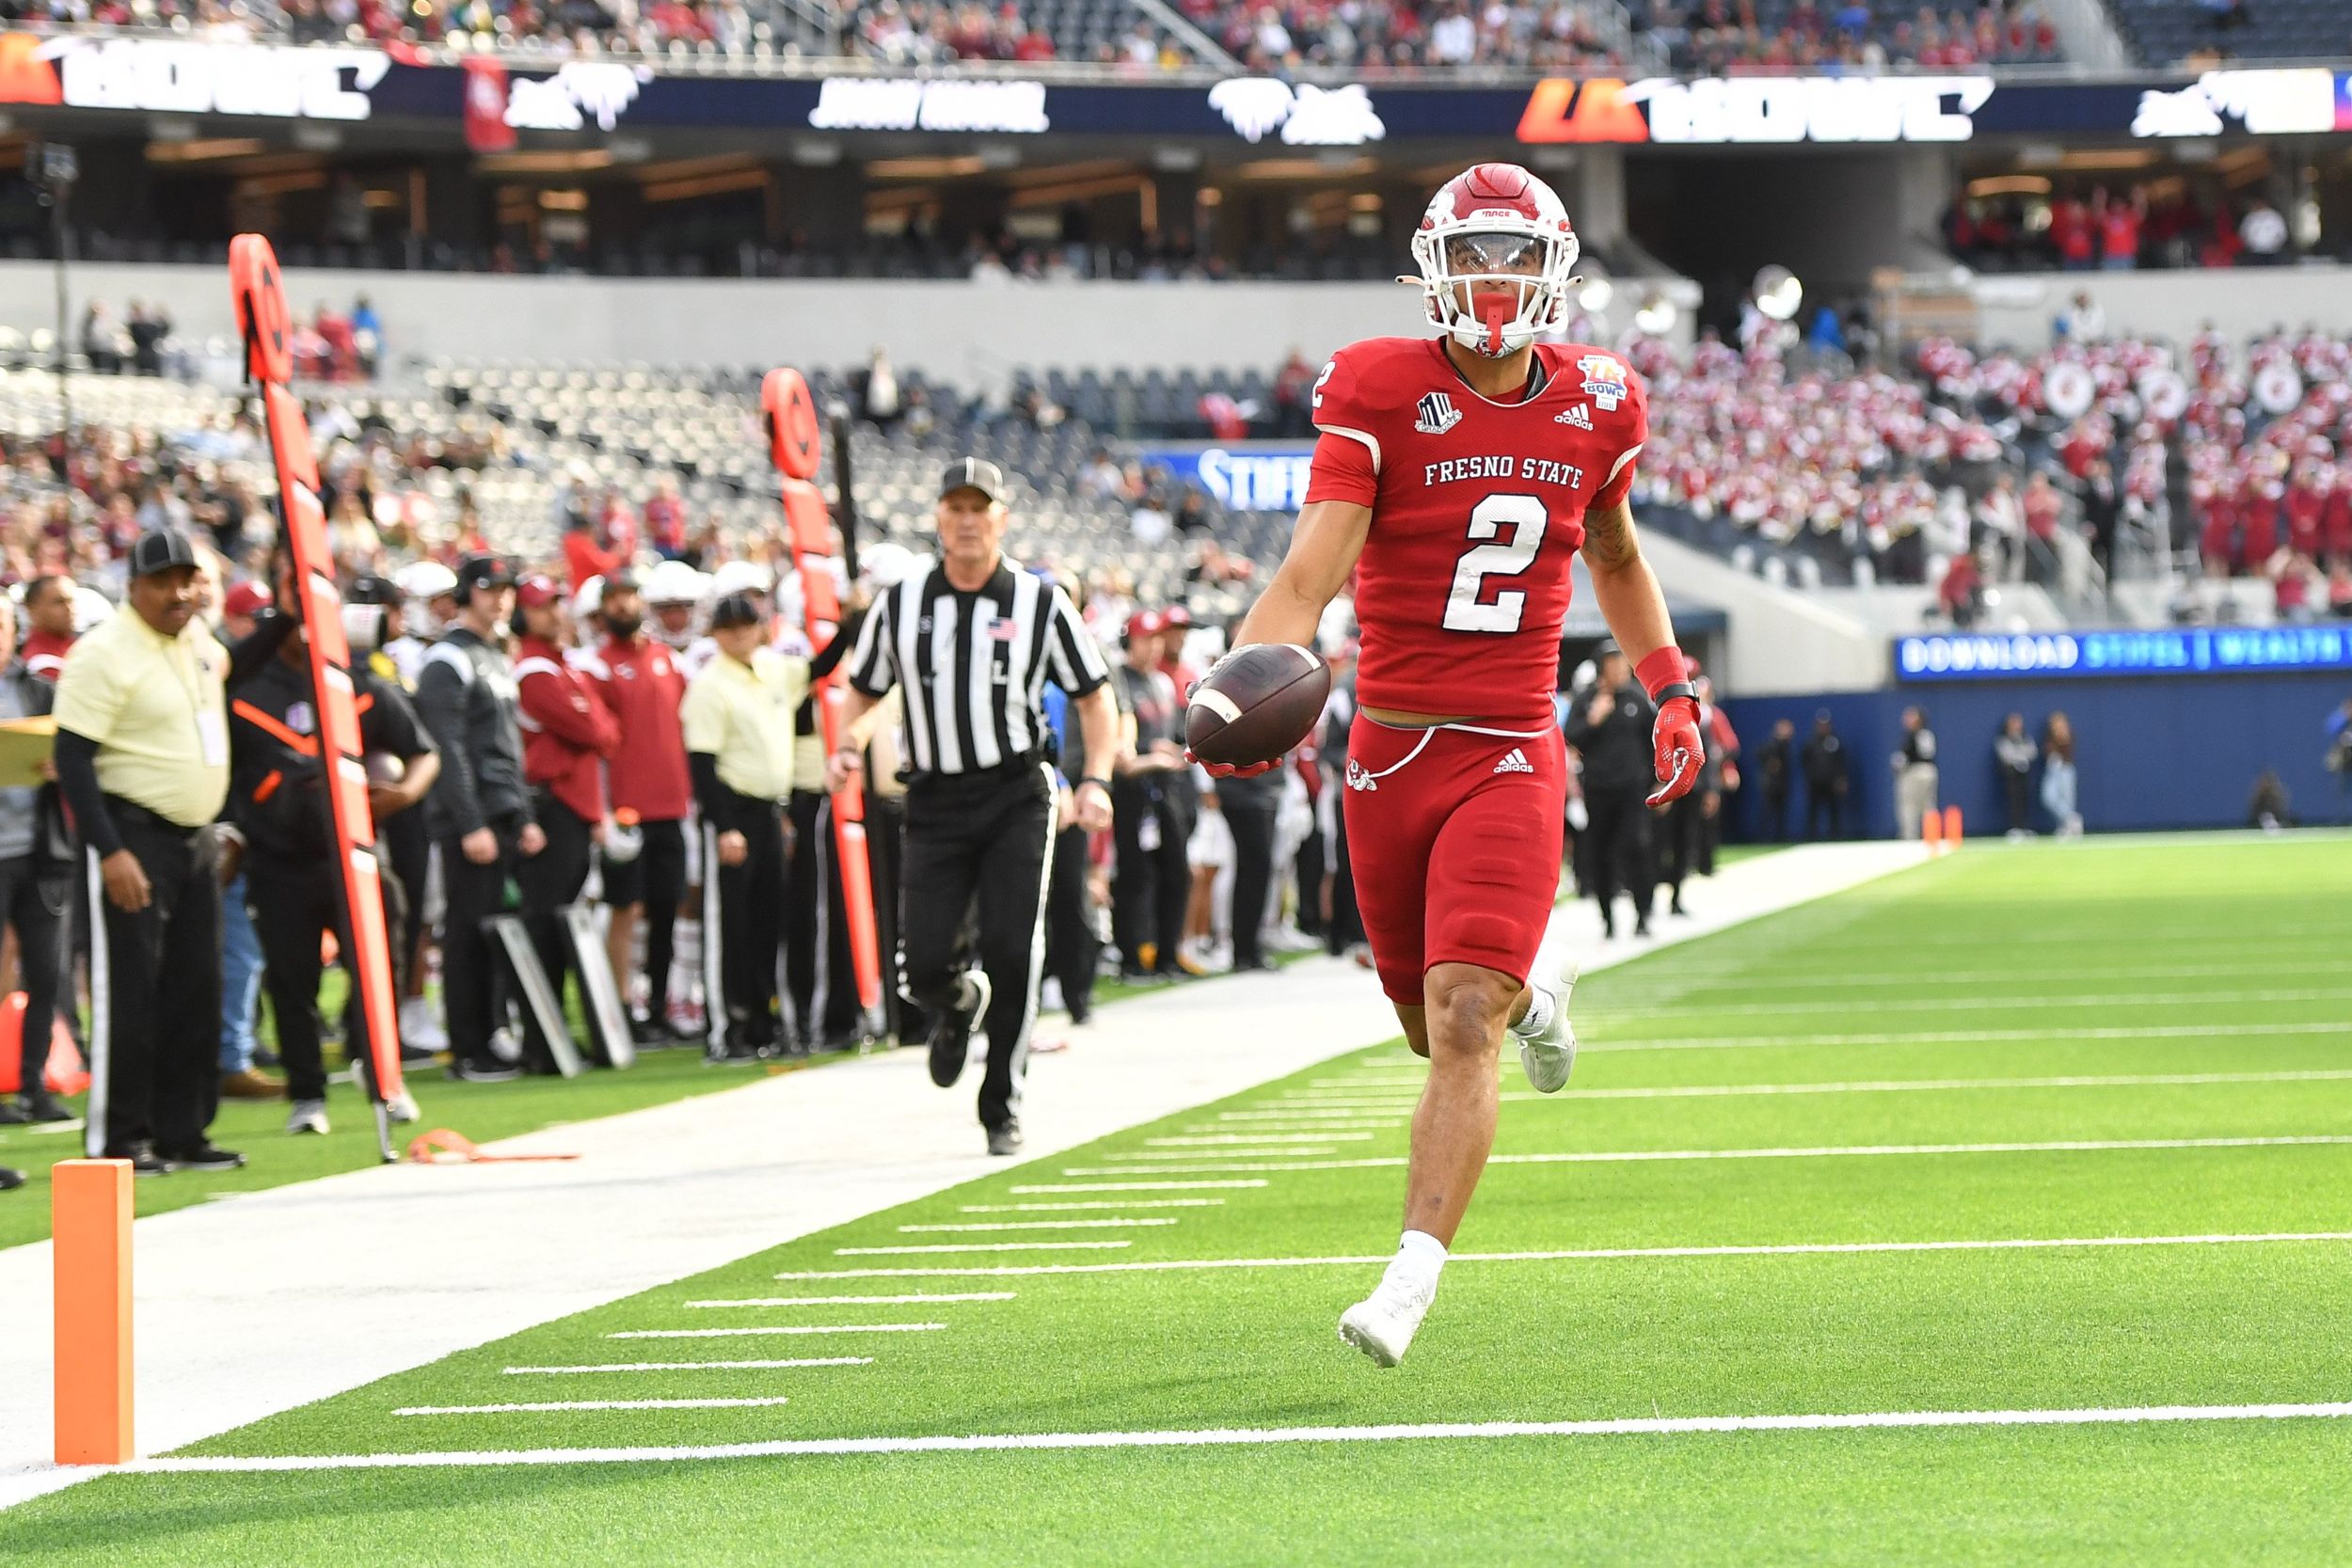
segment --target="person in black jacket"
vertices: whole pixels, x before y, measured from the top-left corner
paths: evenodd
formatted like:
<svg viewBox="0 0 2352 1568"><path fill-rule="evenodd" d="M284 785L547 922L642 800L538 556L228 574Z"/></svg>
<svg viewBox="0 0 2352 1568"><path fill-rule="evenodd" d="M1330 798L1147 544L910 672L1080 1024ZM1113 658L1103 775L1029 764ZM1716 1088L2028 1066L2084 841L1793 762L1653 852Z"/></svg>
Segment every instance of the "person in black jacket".
<svg viewBox="0 0 2352 1568"><path fill-rule="evenodd" d="M1604 643L1599 651L1595 684L1572 697L1564 736L1583 759L1582 787L1588 814L1589 881L1599 906L1605 937L1615 937L1613 899L1620 887L1630 895L1635 914L1635 936L1647 937L1656 879L1649 813L1645 800L1655 785L1652 732L1655 710L1641 684L1631 678L1628 660L1614 643Z"/></svg>
<svg viewBox="0 0 2352 1568"><path fill-rule="evenodd" d="M1817 712L1813 731L1801 750L1800 763L1806 785L1806 814L1805 835L1808 841L1820 835L1825 821L1830 838L1844 838L1846 832L1846 807L1849 786L1847 759L1841 737L1836 735L1830 713L1825 709Z"/></svg>
<svg viewBox="0 0 2352 1568"><path fill-rule="evenodd" d="M1784 843L1788 836L1788 811L1795 762L1793 742L1794 728L1790 720L1776 720L1769 737L1756 753L1761 793L1762 826L1767 842Z"/></svg>
<svg viewBox="0 0 2352 1568"><path fill-rule="evenodd" d="M469 558L457 571L457 622L428 651L419 676L416 706L443 760L428 801L444 875L443 996L453 1078L480 1082L510 1081L518 1071L491 1053L494 1003L492 939L484 923L499 912L519 860L546 847L524 778L516 679L501 640L514 610L516 578L505 559L485 555Z"/></svg>
<svg viewBox="0 0 2352 1568"><path fill-rule="evenodd" d="M0 1100L0 1124L69 1121L73 1114L56 1100L42 1080L58 1008L65 926L74 867L72 848L55 783L0 790L0 916L17 936L19 984L26 999L21 1027L20 1095L15 1105ZM11 657L0 675L0 719L34 718L50 713L56 688ZM0 650L15 649L16 607L0 594Z"/></svg>

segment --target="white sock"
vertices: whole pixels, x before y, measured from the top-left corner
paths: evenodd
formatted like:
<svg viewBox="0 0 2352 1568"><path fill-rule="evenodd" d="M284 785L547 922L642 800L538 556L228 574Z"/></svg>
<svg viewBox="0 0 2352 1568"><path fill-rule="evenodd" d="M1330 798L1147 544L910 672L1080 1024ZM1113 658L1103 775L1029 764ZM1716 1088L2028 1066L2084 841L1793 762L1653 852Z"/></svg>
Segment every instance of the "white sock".
<svg viewBox="0 0 2352 1568"><path fill-rule="evenodd" d="M1514 1035L1532 1038L1541 1035L1552 1021L1557 1004L1555 997L1542 988L1530 988L1528 1007L1520 1021L1510 1027Z"/></svg>
<svg viewBox="0 0 2352 1568"><path fill-rule="evenodd" d="M960 1010L969 1010L975 1007L978 1001L978 989L973 972L967 969L959 975L959 994L957 1006Z"/></svg>
<svg viewBox="0 0 2352 1568"><path fill-rule="evenodd" d="M1388 1266L1386 1279L1417 1286L1422 1290L1434 1291L1440 1271L1447 1258L1447 1247L1431 1234L1416 1230L1406 1230L1402 1235L1396 1256Z"/></svg>

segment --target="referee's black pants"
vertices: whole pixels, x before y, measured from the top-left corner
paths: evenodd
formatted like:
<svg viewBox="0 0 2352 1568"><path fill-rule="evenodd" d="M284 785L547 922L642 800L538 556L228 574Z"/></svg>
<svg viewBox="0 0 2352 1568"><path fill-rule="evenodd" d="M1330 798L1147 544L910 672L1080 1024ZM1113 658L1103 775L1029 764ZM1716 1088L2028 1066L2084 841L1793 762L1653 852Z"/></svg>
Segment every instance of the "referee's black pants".
<svg viewBox="0 0 2352 1568"><path fill-rule="evenodd" d="M987 1067L978 1099L979 1120L993 1132L1016 1119L1042 959L1045 891L1051 856L1052 766L1041 761L974 775L916 777L910 788L901 896L907 990L915 1002L938 1015L956 1006L968 959L960 943L967 916L977 907L977 962L991 982L993 997L982 1023L988 1038Z"/></svg>
<svg viewBox="0 0 2352 1568"><path fill-rule="evenodd" d="M516 873L525 927L562 1016L567 978L579 970L566 912L578 901L584 887L594 852L590 823L545 788L533 789L533 813L547 842L539 854L520 859ZM545 1069L552 1066L534 1037L532 1054L535 1064ZM580 987L584 1007L588 994L584 976Z"/></svg>
<svg viewBox="0 0 2352 1568"><path fill-rule="evenodd" d="M28 853L0 861L0 916L16 933L19 954L19 980L27 1001L21 1022L20 1089L28 1094L41 1087L57 1015L61 979L66 961L64 932L73 877L72 863Z"/></svg>
<svg viewBox="0 0 2352 1568"><path fill-rule="evenodd" d="M373 1078L354 942L342 911L344 889L331 863L257 850L248 853L244 864L247 908L264 958L264 978L291 1101L324 1099L326 1082L318 999L322 972L321 937L330 931L337 939L340 965L351 978L344 1016L344 1050ZM381 875L388 944L403 927L408 904L397 875L386 868ZM402 970L396 960L390 967L395 989Z"/></svg>
<svg viewBox="0 0 2352 1568"><path fill-rule="evenodd" d="M731 797L723 823L706 819L704 855L706 892L705 965L710 964L715 934L708 927L714 916L721 1007L711 1014L713 1045L720 1049L773 1047L778 1041L777 1005L786 919L787 869L783 819L778 803L738 795ZM727 831L743 833L748 852L739 863L726 866L719 859L716 838Z"/></svg>
<svg viewBox="0 0 2352 1568"><path fill-rule="evenodd" d="M487 1042L495 1025L497 965L487 922L504 911L506 885L520 861L517 844L520 818L508 815L486 823L496 839L497 854L489 863L476 864L464 855L462 835L445 835L438 840L444 880L444 919L441 938L444 1013L453 1063L489 1068L498 1066Z"/></svg>
<svg viewBox="0 0 2352 1568"><path fill-rule="evenodd" d="M85 1142L90 1156L121 1155L144 1138L166 1157L200 1147L218 1101L217 1047L221 1000L220 896L216 839L210 828L185 829L125 800L109 796L106 803L124 847L136 858L151 886L150 903L135 912L121 911L107 896L96 849L85 850L92 934L91 1088Z"/></svg>
<svg viewBox="0 0 2352 1568"><path fill-rule="evenodd" d="M788 814L792 828L789 885L793 920L788 924L786 947L787 979L803 1038L811 1043L839 1044L850 1041L859 1030L861 1017L831 800L825 792L795 790L789 798Z"/></svg>

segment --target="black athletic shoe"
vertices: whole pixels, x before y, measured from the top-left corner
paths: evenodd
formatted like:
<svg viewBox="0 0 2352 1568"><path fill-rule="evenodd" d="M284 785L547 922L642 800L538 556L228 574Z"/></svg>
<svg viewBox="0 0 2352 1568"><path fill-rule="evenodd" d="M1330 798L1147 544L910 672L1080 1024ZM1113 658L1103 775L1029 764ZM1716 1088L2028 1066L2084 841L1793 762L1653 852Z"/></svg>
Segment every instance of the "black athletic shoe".
<svg viewBox="0 0 2352 1568"><path fill-rule="evenodd" d="M157 1149L156 1156L170 1169L215 1172L233 1170L246 1165L246 1157L241 1153L223 1149L204 1140L187 1148L170 1150Z"/></svg>
<svg viewBox="0 0 2352 1568"><path fill-rule="evenodd" d="M679 1037L663 1021L659 1021L644 1013L631 1013L629 1020L629 1032L633 1044L640 1048L661 1048L675 1044Z"/></svg>
<svg viewBox="0 0 2352 1568"><path fill-rule="evenodd" d="M0 1125L24 1125L32 1119L26 1111L14 1101L0 1100Z"/></svg>
<svg viewBox="0 0 2352 1568"><path fill-rule="evenodd" d="M1018 1153L1025 1141L1019 1122L1015 1119L987 1132L987 1151L991 1156L1007 1157Z"/></svg>
<svg viewBox="0 0 2352 1568"><path fill-rule="evenodd" d="M37 1123L51 1123L75 1120L75 1114L61 1102L43 1085L23 1092L19 1101L29 1121Z"/></svg>
<svg viewBox="0 0 2352 1568"><path fill-rule="evenodd" d="M523 1076L521 1069L493 1060L480 1063L461 1059L453 1062L448 1069L448 1076L454 1081L485 1084L512 1082Z"/></svg>
<svg viewBox="0 0 2352 1568"><path fill-rule="evenodd" d="M13 1190L24 1185L27 1180L24 1172L11 1167L0 1166L0 1191Z"/></svg>
<svg viewBox="0 0 2352 1568"><path fill-rule="evenodd" d="M1648 920L1646 916L1636 921L1633 933L1635 939L1648 939L1652 934Z"/></svg>
<svg viewBox="0 0 2352 1568"><path fill-rule="evenodd" d="M929 1066L933 1084L944 1088L954 1085L967 1062L973 1030L984 1016L992 997L992 984L984 972L976 969L966 972L965 980L972 992L972 1005L950 1009L934 1026L929 1040Z"/></svg>
<svg viewBox="0 0 2352 1568"><path fill-rule="evenodd" d="M160 1176L171 1173L177 1167L156 1156L150 1146L143 1141L127 1146L115 1146L104 1149L103 1158L127 1160L132 1164L135 1177Z"/></svg>

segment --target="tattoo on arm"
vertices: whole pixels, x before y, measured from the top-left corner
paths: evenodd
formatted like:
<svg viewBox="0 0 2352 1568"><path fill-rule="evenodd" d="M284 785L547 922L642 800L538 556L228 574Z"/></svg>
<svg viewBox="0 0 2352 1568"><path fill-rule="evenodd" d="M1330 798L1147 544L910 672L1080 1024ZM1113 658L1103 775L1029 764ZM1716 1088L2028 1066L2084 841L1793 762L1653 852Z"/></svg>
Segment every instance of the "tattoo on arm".
<svg viewBox="0 0 2352 1568"><path fill-rule="evenodd" d="M1614 570L1629 565L1641 556L1629 503L1622 501L1609 511L1589 513L1584 519L1584 536L1581 549L1589 566L1603 570Z"/></svg>

